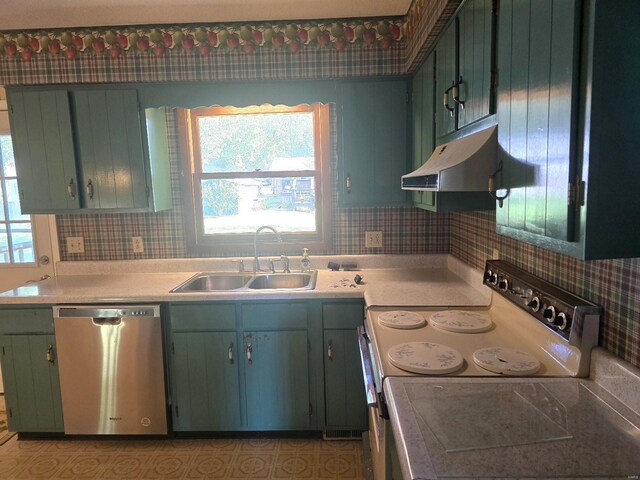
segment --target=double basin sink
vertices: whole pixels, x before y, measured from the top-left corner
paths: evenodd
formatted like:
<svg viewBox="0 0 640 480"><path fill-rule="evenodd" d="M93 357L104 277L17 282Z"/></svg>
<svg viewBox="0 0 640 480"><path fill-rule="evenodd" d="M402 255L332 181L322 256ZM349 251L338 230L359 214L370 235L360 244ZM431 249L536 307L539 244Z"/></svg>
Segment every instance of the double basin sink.
<svg viewBox="0 0 640 480"><path fill-rule="evenodd" d="M199 273L170 291L174 293L211 292L215 291L256 290L311 290L315 288L317 277L317 271L306 273L260 273L256 274L238 273Z"/></svg>

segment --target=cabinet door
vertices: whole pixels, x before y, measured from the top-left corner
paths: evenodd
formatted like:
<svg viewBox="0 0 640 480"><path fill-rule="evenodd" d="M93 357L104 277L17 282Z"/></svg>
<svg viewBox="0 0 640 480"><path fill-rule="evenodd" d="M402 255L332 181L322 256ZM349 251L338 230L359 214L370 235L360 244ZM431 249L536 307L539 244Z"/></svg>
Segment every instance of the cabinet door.
<svg viewBox="0 0 640 480"><path fill-rule="evenodd" d="M9 430L17 432L64 432L59 379L56 356L54 335L0 335L1 362L8 416Z"/></svg>
<svg viewBox="0 0 640 480"><path fill-rule="evenodd" d="M503 163L502 186L511 190L502 208L497 208L498 232L517 237L519 232L536 235L541 238L571 241L573 236L574 210L568 203L569 183L575 174L575 110L576 102L579 17L575 0L548 0L535 2L518 0L500 2L497 55L500 77L497 103L499 127L499 160Z"/></svg>
<svg viewBox="0 0 640 480"><path fill-rule="evenodd" d="M360 362L357 333L356 329L326 329L324 333L325 359L325 388L326 410L326 423L328 428L367 429L367 411L366 398L364 394L364 384Z"/></svg>
<svg viewBox="0 0 640 480"><path fill-rule="evenodd" d="M454 84L457 79L457 59L456 55L457 25L457 19L454 20L443 33L436 46L436 113L435 117L436 125L436 140L454 131L456 127L455 103L453 99L453 94L450 90L448 97L448 106L454 110L452 111L447 110L443 102L443 98L446 91Z"/></svg>
<svg viewBox="0 0 640 480"><path fill-rule="evenodd" d="M124 208L147 208L149 191L147 187L143 141L136 90L78 90L73 93L76 123L79 162L82 173L84 206L89 209Z"/></svg>
<svg viewBox="0 0 640 480"><path fill-rule="evenodd" d="M68 92L64 90L52 91L17 91L7 89L10 116L11 130L20 195L22 213L40 213L63 212L76 209L80 207L78 188Z"/></svg>
<svg viewBox="0 0 640 480"><path fill-rule="evenodd" d="M308 331L304 331L265 331L244 333L244 347L245 383L247 414L247 424L250 429L275 429L280 430L309 428L311 411L309 381Z"/></svg>
<svg viewBox="0 0 640 480"><path fill-rule="evenodd" d="M173 383L175 387L173 394L174 403L173 410L174 429L178 431L204 431L218 429L234 429L241 426L240 389L238 370L238 356L239 352L235 332L199 332L195 333L172 333L173 367Z"/></svg>
<svg viewBox="0 0 640 480"><path fill-rule="evenodd" d="M408 171L407 134L407 83L404 79L392 81L373 81L351 82L342 84L340 94L341 128L341 152L339 174L339 205L344 207L357 206L381 206L407 204L407 194L400 187L400 177Z"/></svg>
<svg viewBox="0 0 640 480"><path fill-rule="evenodd" d="M492 91L491 79L492 73L492 40L493 36L492 27L493 21L492 8L493 0L470 0L465 4L458 17L459 23L459 79L462 83L459 87L459 94L461 101L465 101L464 108L458 108L458 129L463 127L490 114Z"/></svg>

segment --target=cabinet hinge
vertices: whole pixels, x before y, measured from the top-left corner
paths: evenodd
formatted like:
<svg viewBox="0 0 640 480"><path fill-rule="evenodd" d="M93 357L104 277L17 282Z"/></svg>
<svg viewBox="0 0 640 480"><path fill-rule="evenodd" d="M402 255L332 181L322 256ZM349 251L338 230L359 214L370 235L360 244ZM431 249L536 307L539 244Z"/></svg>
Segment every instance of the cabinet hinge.
<svg viewBox="0 0 640 480"><path fill-rule="evenodd" d="M309 403L309 415L310 417L313 413L313 408L311 403Z"/></svg>
<svg viewBox="0 0 640 480"><path fill-rule="evenodd" d="M8 411L9 417L12 417L12 410L10 406Z"/></svg>
<svg viewBox="0 0 640 480"><path fill-rule="evenodd" d="M179 417L179 408L177 404L175 407L176 415L176 417Z"/></svg>
<svg viewBox="0 0 640 480"><path fill-rule="evenodd" d="M409 92L406 92L406 102L409 103L411 102L411 96Z"/></svg>
<svg viewBox="0 0 640 480"><path fill-rule="evenodd" d="M175 354L175 351L174 342L171 342L171 353L174 354Z"/></svg>
<svg viewBox="0 0 640 480"><path fill-rule="evenodd" d="M13 114L14 112L14 108L12 103L10 106L10 113Z"/></svg>
<svg viewBox="0 0 640 480"><path fill-rule="evenodd" d="M585 190L586 186L585 182L578 179L574 182L570 182L568 186L568 205L584 206L585 202Z"/></svg>
<svg viewBox="0 0 640 480"><path fill-rule="evenodd" d="M497 89L499 77L497 68L491 71L491 87L493 90Z"/></svg>
<svg viewBox="0 0 640 480"><path fill-rule="evenodd" d="M145 191L147 199L148 198L150 197L150 190L148 186L145 186Z"/></svg>
<svg viewBox="0 0 640 480"><path fill-rule="evenodd" d="M7 353L5 353L5 348L6 347L2 346L2 354L3 356Z"/></svg>

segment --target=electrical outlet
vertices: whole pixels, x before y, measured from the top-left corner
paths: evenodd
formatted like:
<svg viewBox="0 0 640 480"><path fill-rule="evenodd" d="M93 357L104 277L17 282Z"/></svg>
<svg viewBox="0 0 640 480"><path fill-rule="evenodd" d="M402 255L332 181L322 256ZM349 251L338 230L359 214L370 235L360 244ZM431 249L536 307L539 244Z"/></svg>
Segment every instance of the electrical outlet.
<svg viewBox="0 0 640 480"><path fill-rule="evenodd" d="M365 231L365 248L381 248L383 245L383 241L382 239L383 235L383 231Z"/></svg>
<svg viewBox="0 0 640 480"><path fill-rule="evenodd" d="M67 253L85 253L83 237L66 237Z"/></svg>
<svg viewBox="0 0 640 480"><path fill-rule="evenodd" d="M136 237L132 237L132 249L134 253L142 253L144 252L144 248L143 239L140 235Z"/></svg>
<svg viewBox="0 0 640 480"><path fill-rule="evenodd" d="M492 248L492 259L496 260L500 259L500 253L498 249L494 248L493 250Z"/></svg>

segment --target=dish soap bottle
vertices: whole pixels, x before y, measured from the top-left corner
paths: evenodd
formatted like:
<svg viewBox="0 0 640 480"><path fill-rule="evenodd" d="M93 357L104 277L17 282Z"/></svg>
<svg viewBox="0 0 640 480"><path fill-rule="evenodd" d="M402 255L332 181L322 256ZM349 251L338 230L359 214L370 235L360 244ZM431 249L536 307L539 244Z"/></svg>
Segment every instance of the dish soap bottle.
<svg viewBox="0 0 640 480"><path fill-rule="evenodd" d="M303 253L301 261L301 271L304 272L310 272L311 270L311 261L309 257L309 249L307 248L303 248Z"/></svg>

